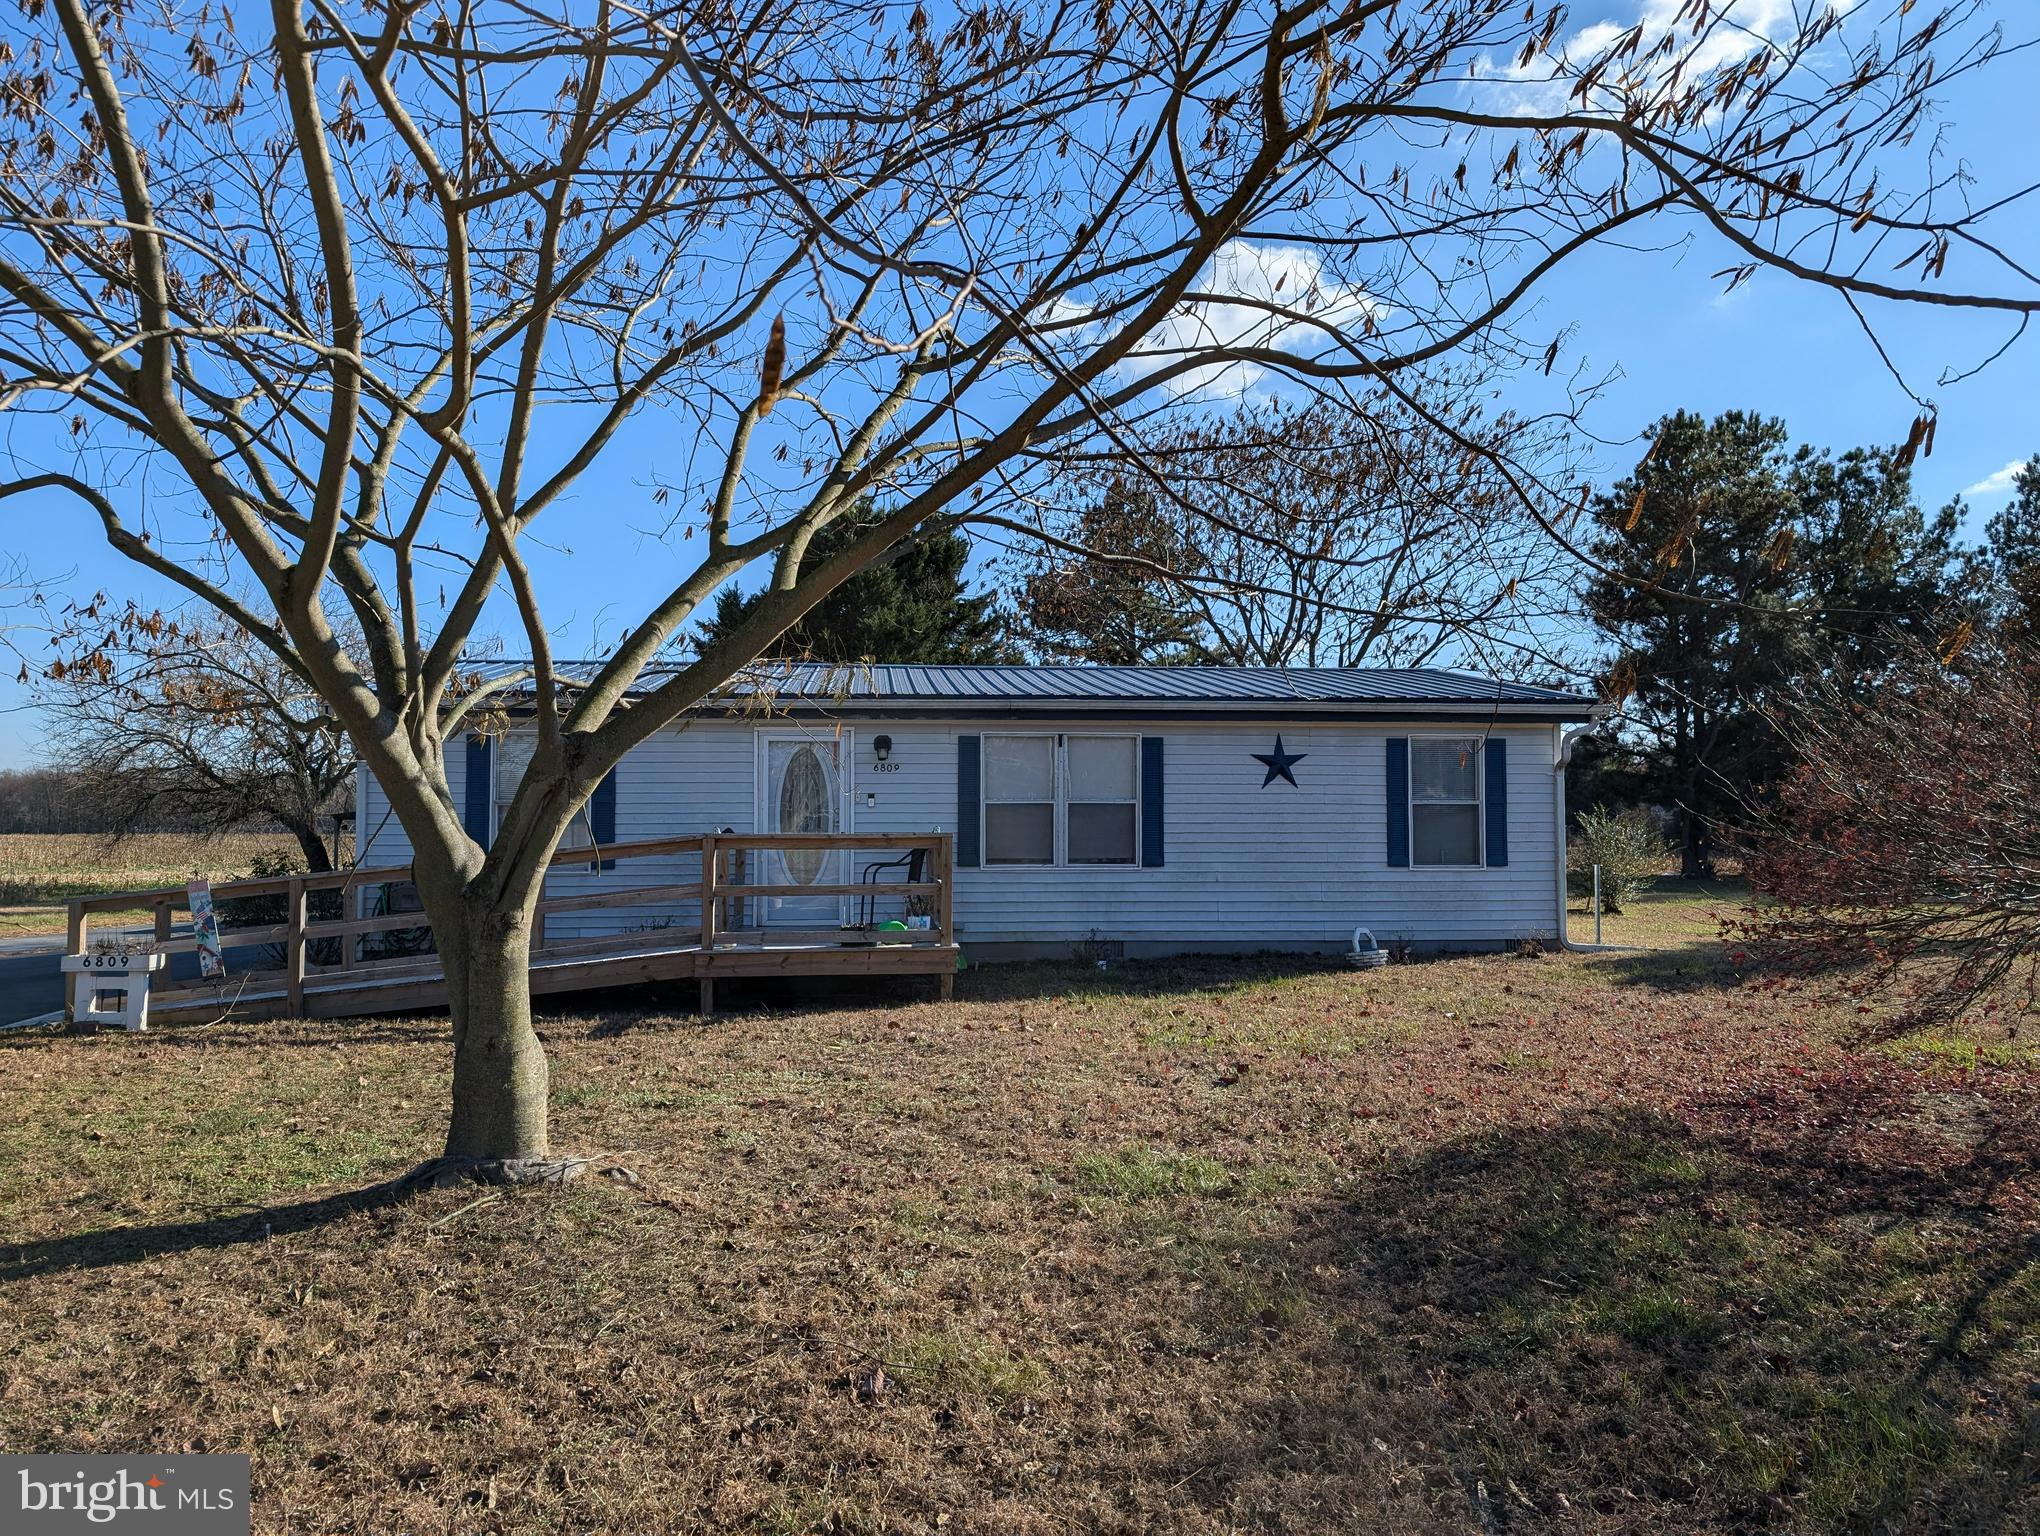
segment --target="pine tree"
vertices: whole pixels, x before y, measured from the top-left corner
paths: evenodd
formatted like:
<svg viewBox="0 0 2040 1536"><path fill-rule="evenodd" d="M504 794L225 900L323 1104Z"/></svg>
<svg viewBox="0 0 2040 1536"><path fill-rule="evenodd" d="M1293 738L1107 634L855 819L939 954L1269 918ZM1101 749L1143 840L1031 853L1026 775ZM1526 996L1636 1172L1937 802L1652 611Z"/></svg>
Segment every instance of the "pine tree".
<svg viewBox="0 0 2040 1536"><path fill-rule="evenodd" d="M2040 639L2040 453L2029 457L2014 479L2014 499L1986 521L1985 542L1981 555L1992 596L1993 617L2010 632L2029 641Z"/></svg>
<svg viewBox="0 0 2040 1536"><path fill-rule="evenodd" d="M890 557L863 570L829 594L783 636L776 649L781 656L835 662L994 664L1022 659L1006 636L1007 625L993 594L967 592L964 577L971 545L961 532L935 532L896 545ZM720 593L712 616L697 630L697 642L705 647L736 627L759 599L728 587ZM876 516L860 515L826 526L811 545L810 563L818 563L846 546Z"/></svg>
<svg viewBox="0 0 2040 1536"><path fill-rule="evenodd" d="M1794 669L1832 668L1849 677L1874 670L1891 658L1900 633L1931 640L1944 619L1959 515L1950 507L1927 519L1913 498L1910 470L1892 447L1853 448L1837 457L1802 446L1794 460L1790 480L1796 506L1794 559L1795 603L1805 616L1799 626L1804 652Z"/></svg>
<svg viewBox="0 0 2040 1536"><path fill-rule="evenodd" d="M1854 449L1836 458L1810 448L1791 452L1784 422L1734 410L1709 421L1684 411L1660 420L1644 463L1600 498L1591 511L1601 530L1592 552L1607 569L1583 593L1590 615L1616 647L1607 682L1625 700L1647 748L1654 794L1677 806L1682 823L1681 866L1688 878L1712 875L1716 826L1784 769L1791 745L1772 723L1780 697L1817 675L1873 669L1901 630L1930 625L1943 597L1955 519L1946 511L1929 523L1914 504L1902 454L1888 449Z"/></svg>
<svg viewBox="0 0 2040 1536"><path fill-rule="evenodd" d="M1085 549L1109 553L1121 559L1094 559L1062 551L1043 551L1024 558L1014 573L1018 613L1029 647L1046 660L1115 665L1189 665L1205 658L1202 620L1170 575L1192 575L1193 555L1170 519L1160 516L1152 490L1115 478L1077 520L1073 540Z"/></svg>
<svg viewBox="0 0 2040 1536"><path fill-rule="evenodd" d="M1592 581L1585 594L1589 612L1619 648L1610 675L1611 692L1627 698L1643 731L1653 739L1663 789L1680 808L1682 872L1690 878L1713 874L1712 832L1727 776L1746 768L1747 744L1761 734L1750 716L1757 697L1781 674L1783 628L1777 617L1788 599L1792 506L1787 484L1787 436L1782 422L1735 411L1709 421L1681 411L1659 422L1643 464L1600 499L1592 511L1602 531L1592 553L1614 573Z"/></svg>

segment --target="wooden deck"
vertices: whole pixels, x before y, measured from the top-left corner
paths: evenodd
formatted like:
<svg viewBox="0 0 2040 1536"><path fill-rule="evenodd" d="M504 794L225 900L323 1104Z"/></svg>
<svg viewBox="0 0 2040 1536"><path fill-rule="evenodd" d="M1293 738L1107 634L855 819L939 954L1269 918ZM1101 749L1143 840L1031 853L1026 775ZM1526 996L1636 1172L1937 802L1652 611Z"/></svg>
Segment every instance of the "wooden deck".
<svg viewBox="0 0 2040 1536"><path fill-rule="evenodd" d="M619 843L556 853L551 865L589 871L600 861L599 889L544 896L538 905L530 974L533 994L547 996L684 980L697 982L703 1013L713 1012L716 980L784 976L932 976L947 999L960 953L954 935L951 834L798 835L725 833ZM214 902L230 904L220 920L220 945L229 952L226 976L208 981L159 979L151 994L151 1018L168 1023L259 1017L348 1017L433 1009L447 1003L443 976L432 952L379 955L381 936L413 937L430 931L421 912L389 910L410 879L409 866L387 866L319 874L214 884ZM104 895L70 902L68 952L81 955L93 948L92 915L150 909L154 931L137 946L172 955L196 951L196 937L177 931L190 896L180 887ZM548 939L547 919L566 912L635 910L659 914L666 925L610 934ZM839 902L852 922L802 929L769 924L769 904L790 899ZM857 878L833 883L794 879L784 854L830 853ZM648 858L694 865L693 879L632 881L624 866ZM228 923L233 904L252 900L280 901L285 921ZM254 968L235 962L257 946L280 949L283 964ZM912 913L927 919L926 928L880 930L880 922ZM919 880L907 881L910 868L872 868L911 858L920 854ZM310 917L314 896L340 916Z"/></svg>

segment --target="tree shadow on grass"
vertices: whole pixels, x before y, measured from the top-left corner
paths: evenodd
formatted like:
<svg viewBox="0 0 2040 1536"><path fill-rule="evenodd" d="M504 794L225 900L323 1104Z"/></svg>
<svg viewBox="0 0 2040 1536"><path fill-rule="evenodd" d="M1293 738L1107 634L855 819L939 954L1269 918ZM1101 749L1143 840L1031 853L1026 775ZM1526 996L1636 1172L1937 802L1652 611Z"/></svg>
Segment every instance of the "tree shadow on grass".
<svg viewBox="0 0 2040 1536"><path fill-rule="evenodd" d="M1423 1484L1432 1509L1456 1509L1467 1528L1486 1531L1629 1530L1963 1531L2026 1528L2040 1513L2029 1470L2040 1430L2040 1371L2024 1343L2040 1325L2040 1239L2016 1215L2035 1155L2030 1123L1940 1160L1846 1150L1817 1137L1761 1150L1651 1114L1604 1114L1458 1138L1338 1199L1303 1205L1292 1225L1248 1236L1218 1202L1189 1216L1165 1251L1187 1275L1208 1346L1262 1362L1234 1421L1208 1443L1185 1445L1181 1464L1215 1502L1279 1473L1287 1502L1363 1508L1396 1469Z"/></svg>
<svg viewBox="0 0 2040 1536"><path fill-rule="evenodd" d="M0 1285L52 1272L112 1268L167 1255L228 1247L311 1231L362 1213L390 1209L408 1200L424 1186L408 1175L364 1187L234 1214L176 1222L111 1228L22 1243L0 1244Z"/></svg>
<svg viewBox="0 0 2040 1536"><path fill-rule="evenodd" d="M1186 955L1164 959L1116 960L1103 969L1069 960L1010 961L974 966L956 977L956 999L963 1002L1043 1001L1071 997L1153 996L1275 984L1318 975L1347 973L1348 968L1338 956L1272 952L1243 955ZM926 976L818 976L717 978L716 1015L762 1015L844 1009L868 1010L913 1007L938 999L937 978ZM573 1016L598 1016L597 1036L621 1034L642 1025L661 1025L698 1017L698 982L677 980L542 999L540 1028L546 1028L545 1012L565 1013L562 1004L571 1000Z"/></svg>
<svg viewBox="0 0 2040 1536"><path fill-rule="evenodd" d="M970 1001L1010 1002L1048 1000L1069 997L1157 996L1278 985L1313 978L1356 974L1340 953L1268 950L1233 954L1184 954L1165 957L1109 960L1105 965L1062 959L997 962L974 967L959 978L958 997ZM1420 964L1453 956L1444 953L1415 957L1410 963Z"/></svg>
<svg viewBox="0 0 2040 1536"><path fill-rule="evenodd" d="M1787 975L1777 965L1721 939L1710 939L1597 956L1590 963L1617 984L1672 994L1735 990L1756 980ZM1811 972L1791 972L1788 979L1831 981L1845 984L1864 975L1874 962L1868 957L1836 961Z"/></svg>
<svg viewBox="0 0 2040 1536"><path fill-rule="evenodd" d="M1591 961L1595 968L1619 984L1670 993L1735 990L1747 980L1745 970L1733 963L1722 942L1715 938L1680 944L1604 955Z"/></svg>
<svg viewBox="0 0 2040 1536"><path fill-rule="evenodd" d="M232 1021L199 1025L154 1025L143 1035L108 1030L103 1036L109 1047L161 1052L169 1050L335 1048L370 1045L450 1044L450 1025L445 1016L413 1015L315 1021ZM44 1050L56 1042L78 1042L103 1038L95 1035L72 1035L59 1023L47 1027L0 1035L0 1052Z"/></svg>

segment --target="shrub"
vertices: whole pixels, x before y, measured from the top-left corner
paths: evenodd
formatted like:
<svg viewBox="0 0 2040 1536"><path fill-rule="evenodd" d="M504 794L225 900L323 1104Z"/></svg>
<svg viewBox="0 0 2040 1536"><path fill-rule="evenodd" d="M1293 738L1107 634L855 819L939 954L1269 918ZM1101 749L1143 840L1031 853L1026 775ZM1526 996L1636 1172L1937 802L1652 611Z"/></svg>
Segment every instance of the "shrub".
<svg viewBox="0 0 2040 1536"><path fill-rule="evenodd" d="M354 959L366 962L437 952L431 928L423 924L412 928L380 930L352 937L314 937L307 942L307 960L314 966L342 965L348 953L344 946L352 942ZM288 901L284 894L223 898L216 905L222 927L281 925L288 921ZM364 917L423 911L414 887L409 882L386 882L364 888L368 895ZM304 872L301 858L292 850L257 854L247 878L282 878ZM339 888L320 888L307 892L307 919L312 922L333 921L348 916L344 893ZM267 964L280 967L287 962L287 945L267 945ZM224 936L231 946L231 931Z"/></svg>
<svg viewBox="0 0 2040 1536"><path fill-rule="evenodd" d="M1976 632L1964 621L1939 649L1909 639L1880 674L1866 678L1837 673L1801 690L1786 706L1782 724L1799 748L1800 764L1752 814L1750 876L1760 901L1729 929L1730 937L1791 972L1839 968L1867 996L1901 986L1905 1005L1887 1022L1911 1028L1948 1021L1974 1006L2022 1013L2040 1006L2040 927L2035 875L2040 855L2040 653L2022 639Z"/></svg>
<svg viewBox="0 0 2040 1536"><path fill-rule="evenodd" d="M216 901L216 912L226 945L233 945L232 929L239 927L281 925L289 923L289 902L284 894L261 896L226 897ZM302 858L293 850L257 852L246 879L283 878L305 872ZM342 892L337 889L317 889L307 892L306 915L310 922L339 920L344 914ZM314 938L307 943L307 961L314 966L338 965L342 957L342 941L339 937ZM281 943L264 946L268 966L279 967L287 963L287 946Z"/></svg>
<svg viewBox="0 0 2040 1536"><path fill-rule="evenodd" d="M1660 871L1669 850L1650 811L1638 805L1615 811L1599 805L1578 814L1576 831L1569 845L1569 863L1574 874L1590 882L1592 867L1600 864L1603 911L1620 914L1624 903L1638 895L1649 878Z"/></svg>

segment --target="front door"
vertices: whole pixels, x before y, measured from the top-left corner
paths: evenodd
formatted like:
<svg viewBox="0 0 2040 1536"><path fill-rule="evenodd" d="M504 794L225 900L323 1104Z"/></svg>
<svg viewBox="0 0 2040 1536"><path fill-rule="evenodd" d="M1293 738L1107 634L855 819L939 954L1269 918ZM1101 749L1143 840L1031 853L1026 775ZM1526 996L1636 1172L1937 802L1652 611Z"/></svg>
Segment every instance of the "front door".
<svg viewBox="0 0 2040 1536"><path fill-rule="evenodd" d="M768 731L759 733L758 825L762 832L836 835L845 831L847 735L833 732ZM847 855L841 850L762 850L753 882L770 885L829 885L847 883ZM758 920L767 926L836 927L844 920L845 898L828 896L760 898Z"/></svg>

